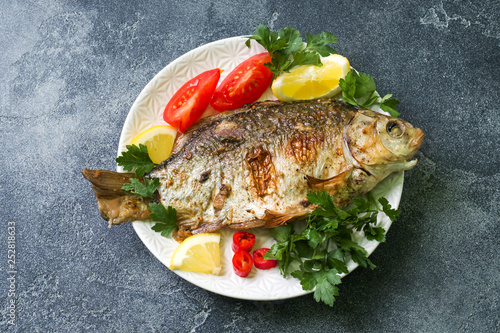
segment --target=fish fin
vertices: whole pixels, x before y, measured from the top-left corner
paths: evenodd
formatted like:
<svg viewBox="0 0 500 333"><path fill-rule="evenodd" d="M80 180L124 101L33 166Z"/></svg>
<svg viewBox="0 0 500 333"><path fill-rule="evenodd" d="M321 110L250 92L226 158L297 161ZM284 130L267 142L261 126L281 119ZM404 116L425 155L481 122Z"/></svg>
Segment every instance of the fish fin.
<svg viewBox="0 0 500 333"><path fill-rule="evenodd" d="M265 228L274 228L286 224L296 218L304 214L286 214L274 212L266 210L263 217L248 221L244 222L234 223L228 226L233 229L242 230L256 228L260 227Z"/></svg>
<svg viewBox="0 0 500 333"><path fill-rule="evenodd" d="M122 173L104 170L93 170L85 169L82 173L84 177L92 183L92 188L96 197L99 210L103 218L108 221L110 226L113 225L139 220L145 220L149 218L149 212L148 205L151 200L146 199L140 196L132 194L122 189L123 184L129 182L130 178L135 178L134 173Z"/></svg>
<svg viewBox="0 0 500 333"><path fill-rule="evenodd" d="M187 238L193 235L190 229L182 226L181 226L177 228L172 232L172 238L178 242L179 243L180 243Z"/></svg>
<svg viewBox="0 0 500 333"><path fill-rule="evenodd" d="M234 223L229 225L230 228L240 230L250 229L264 226L266 222L263 220L259 219L256 219L252 220L244 222Z"/></svg>
<svg viewBox="0 0 500 333"><path fill-rule="evenodd" d="M222 224L219 222L214 223L206 222L201 222L197 227L190 230L190 233L193 235L201 233L208 233L217 231L222 228ZM179 230L183 228L182 224L179 228Z"/></svg>
<svg viewBox="0 0 500 333"><path fill-rule="evenodd" d="M341 185L346 184L353 171L353 166L349 166L349 168L342 172L337 175L327 179L320 179L310 176L306 176L308 184L312 188L323 188L336 191L336 188Z"/></svg>
<svg viewBox="0 0 500 333"><path fill-rule="evenodd" d="M86 168L82 173L85 178L93 184L92 188L93 188L96 195L103 196L116 196L128 193L122 189L123 184L129 182L131 178L136 178L134 173L121 173L112 171L104 170L90 170Z"/></svg>
<svg viewBox="0 0 500 333"><path fill-rule="evenodd" d="M270 211L266 209L264 217L261 219L266 221L265 225L262 226L265 228L274 228L283 225L287 224L293 220L304 215L305 214L298 213L300 214L293 214L281 213Z"/></svg>

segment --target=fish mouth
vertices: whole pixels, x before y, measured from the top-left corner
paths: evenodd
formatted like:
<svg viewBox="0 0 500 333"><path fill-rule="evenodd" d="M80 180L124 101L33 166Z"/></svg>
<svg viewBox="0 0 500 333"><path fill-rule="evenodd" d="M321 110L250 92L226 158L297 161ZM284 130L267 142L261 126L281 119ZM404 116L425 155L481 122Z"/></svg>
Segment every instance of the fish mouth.
<svg viewBox="0 0 500 333"><path fill-rule="evenodd" d="M399 165L403 166L400 168L403 170L407 170L411 169L416 165L418 160L416 158L402 163Z"/></svg>
<svg viewBox="0 0 500 333"><path fill-rule="evenodd" d="M409 141L408 147L409 153L407 158L406 160L408 164L414 160L411 160L420 148L423 142L425 134L424 134L422 130L417 128L415 133L413 137L414 138Z"/></svg>
<svg viewBox="0 0 500 333"><path fill-rule="evenodd" d="M417 128L416 131L415 135L413 139L410 143L410 145L415 151L419 149L423 142L424 137L425 135L422 130Z"/></svg>
<svg viewBox="0 0 500 333"><path fill-rule="evenodd" d="M406 160L407 161L402 163L404 167L404 171L412 168L416 165L417 161L417 159L413 157L421 147L425 135L422 130L417 128L414 137L409 143L410 152Z"/></svg>

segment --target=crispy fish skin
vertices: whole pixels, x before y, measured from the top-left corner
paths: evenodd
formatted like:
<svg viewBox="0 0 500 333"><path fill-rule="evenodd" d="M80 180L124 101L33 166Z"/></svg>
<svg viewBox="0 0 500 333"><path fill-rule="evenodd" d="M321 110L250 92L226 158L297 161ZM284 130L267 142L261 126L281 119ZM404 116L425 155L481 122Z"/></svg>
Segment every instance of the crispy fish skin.
<svg viewBox="0 0 500 333"><path fill-rule="evenodd" d="M242 229L258 227L276 227L310 213L314 208L306 199L308 193L318 190L326 191L333 195L337 207L344 207L356 197L369 191L390 173L411 168L417 161L409 161L422 144L423 133L406 122L371 111L354 107L328 98L327 100L291 102L266 101L204 119L187 134L180 138L175 148L176 153L144 177L160 179L159 197L162 203L173 207L177 210L178 236L183 238L195 233L215 231L223 227Z"/></svg>

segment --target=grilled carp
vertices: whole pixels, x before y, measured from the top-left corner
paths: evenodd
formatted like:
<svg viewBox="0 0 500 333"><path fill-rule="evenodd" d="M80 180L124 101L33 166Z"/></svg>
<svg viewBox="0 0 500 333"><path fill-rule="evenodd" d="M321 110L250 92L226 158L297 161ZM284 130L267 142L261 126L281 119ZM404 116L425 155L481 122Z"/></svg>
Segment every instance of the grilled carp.
<svg viewBox="0 0 500 333"><path fill-rule="evenodd" d="M224 227L243 229L259 227L273 228L304 216L316 208L305 199L308 193L319 190L326 191L334 196L334 203L340 208L349 204L355 197L368 192L391 173L412 168L417 163L412 158L422 144L424 133L406 121L330 99L324 100L289 102L267 101L202 119L176 141L173 155L145 176L151 179L160 178L157 200L176 209L178 230L176 236L181 239L197 233L214 231ZM133 174L85 170L84 176L92 182L102 216L112 224L148 218L148 200L125 192L120 188Z"/></svg>

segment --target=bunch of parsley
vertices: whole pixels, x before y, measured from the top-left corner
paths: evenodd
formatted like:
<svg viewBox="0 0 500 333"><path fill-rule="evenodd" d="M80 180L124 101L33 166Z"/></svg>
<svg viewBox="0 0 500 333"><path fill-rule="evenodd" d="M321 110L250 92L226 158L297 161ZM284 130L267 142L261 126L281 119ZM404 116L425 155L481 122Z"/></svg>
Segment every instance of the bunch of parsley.
<svg viewBox="0 0 500 333"><path fill-rule="evenodd" d="M293 267L299 267L291 272L291 276L299 279L304 290L314 290L314 297L317 302L322 301L332 307L338 292L338 286L341 282L340 273L348 274L347 262L349 258L361 266L375 268L374 264L369 260L366 250L353 240L353 232L362 230L368 240L385 241L385 229L376 226L378 212L383 211L393 222L401 212L391 208L387 200L382 197L376 202L372 195L368 195L368 200L361 198L356 198L353 203L353 207L347 210L338 209L334 204L332 196L325 192L314 192L307 196L309 201L318 206L308 218L306 228L301 232L296 233L292 224L271 229L271 234L277 241L267 253L264 258L278 260L278 265L281 273L285 278Z"/></svg>
<svg viewBox="0 0 500 333"><path fill-rule="evenodd" d="M134 171L137 178L131 178L128 183L123 184L122 189L143 197L150 198L154 198L154 194L160 185L159 179L155 178L154 180L142 178L145 174L150 172L157 164L153 163L148 154L147 146L139 144L139 146L133 145L126 145L127 151L123 152L120 156L116 158L116 162L127 171ZM176 212L174 208L170 206L166 207L161 203L157 203L151 202L149 206L150 213L149 216L151 220L157 222L152 227L153 231L160 232L163 237L169 236L176 227Z"/></svg>
<svg viewBox="0 0 500 333"><path fill-rule="evenodd" d="M291 27L287 27L279 31L279 33L273 32L266 26L260 24L255 32L252 36L248 36L245 44L250 48L250 40L253 39L264 47L268 52L271 58L271 63L264 64L274 73L274 79L283 72L287 72L293 67L300 65L309 65L322 66L320 55L324 57L336 52L327 44L337 44L337 37L327 31L320 34L312 34L306 33L306 43L304 44L302 37L299 31Z"/></svg>

